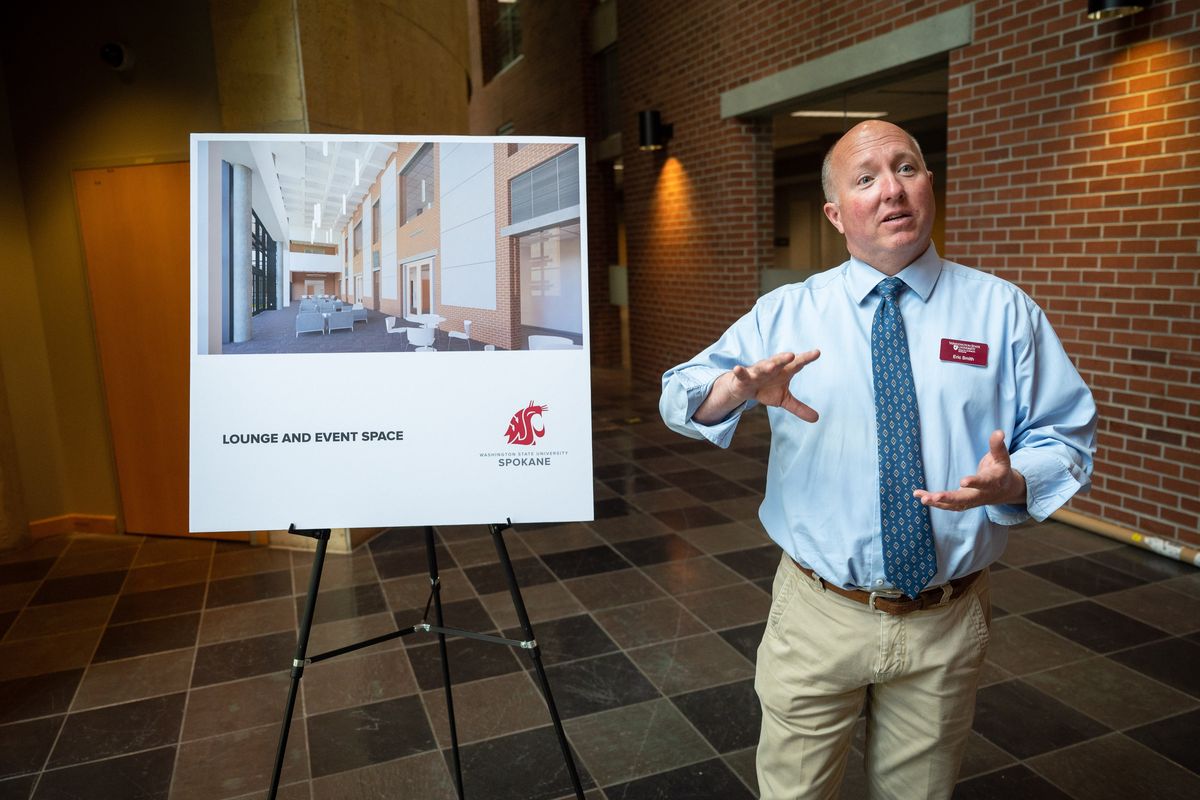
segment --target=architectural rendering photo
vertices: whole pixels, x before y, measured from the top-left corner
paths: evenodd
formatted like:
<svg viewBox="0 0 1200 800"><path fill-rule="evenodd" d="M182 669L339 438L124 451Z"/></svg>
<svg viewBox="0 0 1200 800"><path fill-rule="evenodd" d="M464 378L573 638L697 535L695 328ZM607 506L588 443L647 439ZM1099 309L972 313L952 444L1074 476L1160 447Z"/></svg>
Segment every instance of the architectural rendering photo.
<svg viewBox="0 0 1200 800"><path fill-rule="evenodd" d="M477 138L404 141L342 137L258 137L242 139L197 136L197 142L198 210L197 342L199 354L495 351L581 348L583 344L586 267L581 248L580 143L567 140L511 142Z"/></svg>

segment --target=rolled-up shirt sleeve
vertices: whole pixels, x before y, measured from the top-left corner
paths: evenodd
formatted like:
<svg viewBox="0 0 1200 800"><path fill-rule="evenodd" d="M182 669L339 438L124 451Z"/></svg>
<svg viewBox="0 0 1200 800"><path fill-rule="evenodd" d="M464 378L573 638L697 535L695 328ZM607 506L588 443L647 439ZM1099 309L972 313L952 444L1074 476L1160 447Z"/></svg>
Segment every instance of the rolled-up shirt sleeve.
<svg viewBox="0 0 1200 800"><path fill-rule="evenodd" d="M757 404L749 400L733 410L722 420L710 426L694 421L693 415L708 396L717 378L737 365L752 364L764 358L758 316L763 304L761 299L758 304L737 321L714 343L689 361L667 370L662 377L662 392L659 405L660 415L669 428L691 438L705 439L723 448L728 447L743 412Z"/></svg>
<svg viewBox="0 0 1200 800"><path fill-rule="evenodd" d="M1029 300L1027 335L1018 338L1013 349L1017 406L1009 447L1012 467L1022 474L1026 482L1026 502L1025 506L1003 505L987 507L988 517L997 524L1012 525L1031 518L1041 522L1081 491L1089 489L1095 449L1096 408L1093 398L1040 309Z"/></svg>

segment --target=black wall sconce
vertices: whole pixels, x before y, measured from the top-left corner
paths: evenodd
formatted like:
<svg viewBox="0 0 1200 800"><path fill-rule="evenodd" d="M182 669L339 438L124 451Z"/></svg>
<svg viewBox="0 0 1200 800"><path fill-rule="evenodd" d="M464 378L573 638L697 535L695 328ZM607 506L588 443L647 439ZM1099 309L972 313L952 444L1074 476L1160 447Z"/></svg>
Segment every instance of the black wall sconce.
<svg viewBox="0 0 1200 800"><path fill-rule="evenodd" d="M1148 0L1088 0L1087 16L1089 20L1102 21L1135 14L1142 11L1148 3Z"/></svg>
<svg viewBox="0 0 1200 800"><path fill-rule="evenodd" d="M656 110L644 110L638 112L639 134L639 149L645 151L661 150L673 135L673 124L662 124L660 112Z"/></svg>

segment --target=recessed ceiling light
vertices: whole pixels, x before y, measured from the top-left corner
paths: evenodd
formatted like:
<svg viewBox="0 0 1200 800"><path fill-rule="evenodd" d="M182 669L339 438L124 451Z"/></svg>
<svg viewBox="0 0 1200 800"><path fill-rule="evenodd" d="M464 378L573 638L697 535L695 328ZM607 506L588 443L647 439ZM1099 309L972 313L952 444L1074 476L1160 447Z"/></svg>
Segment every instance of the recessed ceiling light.
<svg viewBox="0 0 1200 800"><path fill-rule="evenodd" d="M885 111L845 111L823 110L800 110L791 112L789 116L803 118L819 118L840 119L844 118L865 119L871 119L885 117L889 113Z"/></svg>

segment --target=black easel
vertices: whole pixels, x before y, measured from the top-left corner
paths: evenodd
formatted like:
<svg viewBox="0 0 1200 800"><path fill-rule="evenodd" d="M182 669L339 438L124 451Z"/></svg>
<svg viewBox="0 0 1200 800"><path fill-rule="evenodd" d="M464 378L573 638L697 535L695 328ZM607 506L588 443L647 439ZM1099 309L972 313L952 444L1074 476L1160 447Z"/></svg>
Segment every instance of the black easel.
<svg viewBox="0 0 1200 800"><path fill-rule="evenodd" d="M580 800L585 800L580 780L550 688L537 644L502 534L512 524L510 519L505 524L489 526L501 567L504 571L524 639L519 640L445 627L440 594L440 587L433 526L424 527L431 590L421 621L413 626L312 656L307 656L307 647L330 533L330 529L301 530L289 525L289 533L306 536L317 540L306 602L291 668L291 680L268 799L276 800L296 697L305 666L414 633L436 633L438 638L452 749L452 763L458 800L465 800L446 643L446 635L465 637L526 650L530 654L543 696L548 708L576 796ZM427 617L432 604L436 624L430 625Z"/></svg>

